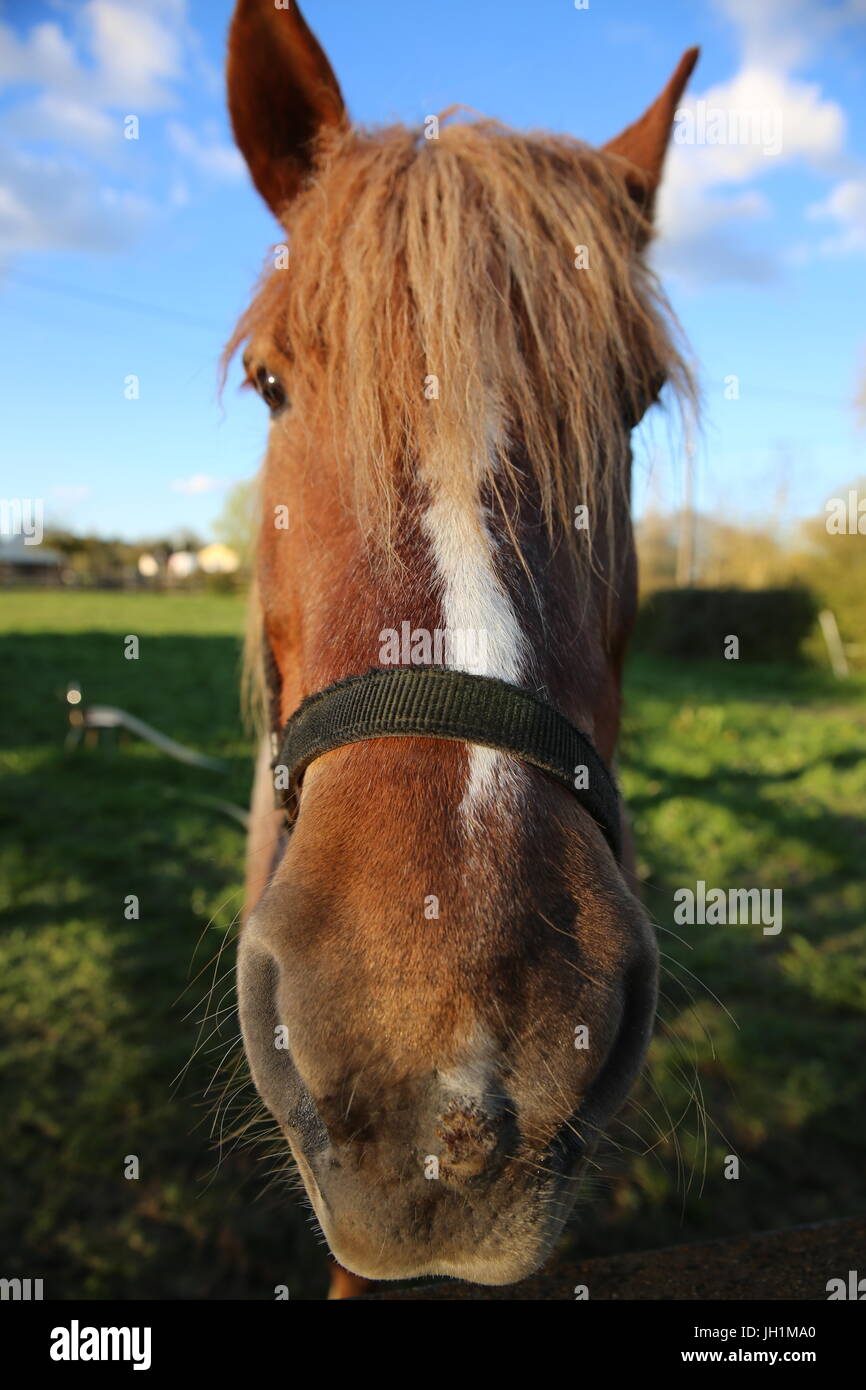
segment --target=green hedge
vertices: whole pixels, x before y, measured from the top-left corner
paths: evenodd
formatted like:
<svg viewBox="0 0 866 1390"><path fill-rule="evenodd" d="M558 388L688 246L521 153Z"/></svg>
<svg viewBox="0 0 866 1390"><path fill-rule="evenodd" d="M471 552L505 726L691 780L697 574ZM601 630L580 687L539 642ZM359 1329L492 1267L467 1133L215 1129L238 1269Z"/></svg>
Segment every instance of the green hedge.
<svg viewBox="0 0 866 1390"><path fill-rule="evenodd" d="M634 641L638 649L660 655L681 658L711 658L724 656L726 639L733 634L739 639L739 659L746 661L796 661L801 659L803 642L810 633L817 617L818 606L812 591L800 585L781 588L757 590L708 588L686 588L656 591L645 599L640 608Z"/></svg>

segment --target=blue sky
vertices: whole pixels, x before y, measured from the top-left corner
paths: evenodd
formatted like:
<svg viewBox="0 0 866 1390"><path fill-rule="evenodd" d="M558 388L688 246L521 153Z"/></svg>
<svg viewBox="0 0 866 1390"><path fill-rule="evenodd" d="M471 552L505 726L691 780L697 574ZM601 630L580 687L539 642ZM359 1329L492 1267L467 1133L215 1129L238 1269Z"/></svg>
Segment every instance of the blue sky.
<svg viewBox="0 0 866 1390"><path fill-rule="evenodd" d="M866 0L602 0L578 10L572 0L440 0L433 4L400 0L307 0L304 11L330 57L355 120L413 122L459 101L520 128L549 128L602 144L635 118L661 89L686 46L703 47L685 110L757 113L765 124L743 140L673 145L660 212L663 233L654 254L699 366L706 410L698 452L698 504L720 518L773 516L782 524L821 511L826 500L863 472L864 432L853 403L866 374ZM0 5L0 294L6 342L0 392L2 495L44 498L47 521L134 538L191 526L206 538L231 484L255 472L266 440L266 409L230 382L221 408L217 399L217 358L277 231L232 148L224 107L222 67L231 0L8 0ZM683 470L663 427L642 432L636 504L677 505ZM139 117L139 140L123 138L126 116ZM140 399L125 399L125 379L139 377Z"/></svg>

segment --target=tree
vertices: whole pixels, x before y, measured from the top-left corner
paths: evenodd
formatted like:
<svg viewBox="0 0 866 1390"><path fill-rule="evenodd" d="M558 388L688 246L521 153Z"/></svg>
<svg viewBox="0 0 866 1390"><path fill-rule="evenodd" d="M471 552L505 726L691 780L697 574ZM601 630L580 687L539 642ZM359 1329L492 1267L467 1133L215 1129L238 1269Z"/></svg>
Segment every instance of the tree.
<svg viewBox="0 0 866 1390"><path fill-rule="evenodd" d="M258 507L258 485L256 478L237 483L228 494L222 512L212 526L217 538L236 552L240 558L242 569L248 572L251 568L256 536L256 526Z"/></svg>

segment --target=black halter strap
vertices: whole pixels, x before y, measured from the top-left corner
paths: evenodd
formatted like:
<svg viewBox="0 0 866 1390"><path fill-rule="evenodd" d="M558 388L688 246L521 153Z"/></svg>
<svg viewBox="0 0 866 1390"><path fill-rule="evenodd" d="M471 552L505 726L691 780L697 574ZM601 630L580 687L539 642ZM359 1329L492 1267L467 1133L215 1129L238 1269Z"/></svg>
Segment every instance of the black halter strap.
<svg viewBox="0 0 866 1390"><path fill-rule="evenodd" d="M349 744L386 737L421 737L463 741L505 751L536 767L571 791L598 823L618 861L621 856L620 802L613 778L589 738L549 704L530 693L499 679L436 667L393 667L372 670L328 686L305 699L275 738L274 783L278 807L284 808L290 826L296 817L301 780L308 765L324 753Z"/></svg>

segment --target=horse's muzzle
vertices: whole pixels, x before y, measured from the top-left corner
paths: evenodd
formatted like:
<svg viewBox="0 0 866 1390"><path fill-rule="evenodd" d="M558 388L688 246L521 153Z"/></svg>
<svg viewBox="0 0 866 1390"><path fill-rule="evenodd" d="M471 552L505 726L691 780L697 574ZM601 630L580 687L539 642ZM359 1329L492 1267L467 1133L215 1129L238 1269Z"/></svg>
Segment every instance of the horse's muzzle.
<svg viewBox="0 0 866 1390"><path fill-rule="evenodd" d="M252 916L241 938L238 967L240 1010L246 1051L258 1091L284 1131L321 1226L336 1259L354 1273L378 1280L445 1274L491 1285L513 1282L529 1275L547 1256L576 1198L582 1159L630 1085L646 1048L655 1002L654 970L641 959L623 977L603 1061L575 1089L574 1070L553 1077L553 1066L574 1067L552 1052L538 1061L535 1088L530 1074L505 1080L500 1055L493 1053L487 1072L473 1078L439 1068L431 1058L426 1067L405 1068L393 1041L385 1039L369 1062L346 1069L345 1017L339 1009L329 1018L327 994L319 996L316 1020L328 1019L311 1054L306 1030L285 1027L286 981L293 973L291 964L278 964L269 936Z"/></svg>

